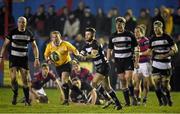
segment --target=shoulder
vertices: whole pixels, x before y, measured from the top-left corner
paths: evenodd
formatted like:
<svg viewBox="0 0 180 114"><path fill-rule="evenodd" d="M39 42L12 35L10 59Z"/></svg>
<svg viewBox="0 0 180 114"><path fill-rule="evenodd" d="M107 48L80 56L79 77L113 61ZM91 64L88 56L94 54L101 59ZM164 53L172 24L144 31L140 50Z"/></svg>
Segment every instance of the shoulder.
<svg viewBox="0 0 180 114"><path fill-rule="evenodd" d="M34 36L34 34L31 30L27 28L26 31L28 35L33 36Z"/></svg>

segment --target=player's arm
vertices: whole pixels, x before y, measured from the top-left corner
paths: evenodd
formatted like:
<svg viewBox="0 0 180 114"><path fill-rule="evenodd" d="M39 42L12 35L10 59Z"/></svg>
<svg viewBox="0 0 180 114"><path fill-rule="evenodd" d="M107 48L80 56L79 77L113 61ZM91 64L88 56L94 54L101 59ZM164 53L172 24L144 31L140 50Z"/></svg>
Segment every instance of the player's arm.
<svg viewBox="0 0 180 114"><path fill-rule="evenodd" d="M35 59L39 59L39 51L37 45L35 41L32 42L32 47L35 58Z"/></svg>
<svg viewBox="0 0 180 114"><path fill-rule="evenodd" d="M3 56L7 46L10 42L10 40L6 38L5 39L5 40L1 49L0 55L0 59L2 60ZM1 62L1 61L0 61L0 62Z"/></svg>
<svg viewBox="0 0 180 114"><path fill-rule="evenodd" d="M113 50L108 48L107 51L107 61L109 61L112 55L113 51Z"/></svg>
<svg viewBox="0 0 180 114"><path fill-rule="evenodd" d="M178 49L176 44L174 42L174 45L172 45L170 50L169 53L163 55L164 58L166 58L170 56L172 56L178 52Z"/></svg>
<svg viewBox="0 0 180 114"><path fill-rule="evenodd" d="M112 41L112 38L109 38L109 42L107 52L107 61L110 61L113 51L114 45Z"/></svg>
<svg viewBox="0 0 180 114"><path fill-rule="evenodd" d="M33 65L38 66L40 65L39 58L39 51L37 45L35 41L32 42L32 47L35 59L35 64Z"/></svg>
<svg viewBox="0 0 180 114"><path fill-rule="evenodd" d="M152 49L147 49L146 51L142 52L139 53L140 56L146 55L147 56L151 56L152 54Z"/></svg>
<svg viewBox="0 0 180 114"><path fill-rule="evenodd" d="M136 46L134 50L135 52L135 63L134 64L135 68L138 68L138 66L140 55L139 54L140 50L139 46Z"/></svg>
<svg viewBox="0 0 180 114"><path fill-rule="evenodd" d="M87 59L97 58L96 57L98 53L98 50L94 49L92 49L91 54L88 54L84 57Z"/></svg>
<svg viewBox="0 0 180 114"><path fill-rule="evenodd" d="M46 47L44 54L44 57L47 62L50 60L49 57L51 53L50 49L51 50L49 43Z"/></svg>
<svg viewBox="0 0 180 114"><path fill-rule="evenodd" d="M77 48L70 43L68 41L66 44L68 48L68 50L74 54L75 56L79 56L79 51L76 49Z"/></svg>

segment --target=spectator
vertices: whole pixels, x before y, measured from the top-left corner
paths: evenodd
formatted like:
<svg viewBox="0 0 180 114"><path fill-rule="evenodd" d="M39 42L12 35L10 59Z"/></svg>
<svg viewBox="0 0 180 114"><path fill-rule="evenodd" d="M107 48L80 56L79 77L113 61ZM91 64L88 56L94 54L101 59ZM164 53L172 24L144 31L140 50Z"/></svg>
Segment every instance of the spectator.
<svg viewBox="0 0 180 114"><path fill-rule="evenodd" d="M154 30L152 29L153 27L153 23L158 20L162 22L164 24L162 25L165 25L165 23L163 17L161 15L160 9L159 8L155 8L154 11L154 17L152 18L151 31L151 35L154 35ZM165 28L165 26L164 26L163 27L163 31Z"/></svg>
<svg viewBox="0 0 180 114"><path fill-rule="evenodd" d="M98 8L97 14L96 17L96 28L97 36L101 36L105 35L105 31L106 21L107 19L105 18L107 18L104 12L101 8Z"/></svg>
<svg viewBox="0 0 180 114"><path fill-rule="evenodd" d="M78 5L77 9L75 9L74 13L76 17L80 20L81 23L83 19L83 17L85 7L85 5L83 1L80 1Z"/></svg>
<svg viewBox="0 0 180 114"><path fill-rule="evenodd" d="M63 33L65 22L68 18L69 11L66 5L65 7L64 5L63 10L63 11L61 15L59 16L57 16L57 18L55 22L56 24L56 26L55 26L57 30L61 33Z"/></svg>
<svg viewBox="0 0 180 114"><path fill-rule="evenodd" d="M127 12L126 11L124 18L125 16L126 22L126 24L125 29L129 31L134 32L134 30L137 24L135 18L133 18L131 14Z"/></svg>
<svg viewBox="0 0 180 114"><path fill-rule="evenodd" d="M26 18L28 22L28 26L31 26L33 18L33 15L31 11L31 7L27 6L29 7L25 7L24 17Z"/></svg>
<svg viewBox="0 0 180 114"><path fill-rule="evenodd" d="M69 17L66 21L64 26L64 30L63 34L68 36L68 37L72 39L73 37L74 39L75 35L77 35L79 31L80 27L80 23L78 17L77 19L73 13L71 13L70 12Z"/></svg>
<svg viewBox="0 0 180 114"><path fill-rule="evenodd" d="M95 28L96 22L95 24L96 21L94 16L91 12L91 9L88 7L86 7L84 11L84 16L82 22L81 20L80 31L81 33L85 33L84 32L87 27L91 27Z"/></svg>
<svg viewBox="0 0 180 114"><path fill-rule="evenodd" d="M113 14L112 9L110 9L107 14L106 22L105 26L105 30L103 31L105 31L105 35L108 36L110 36L111 32L112 20L112 18Z"/></svg>
<svg viewBox="0 0 180 114"><path fill-rule="evenodd" d="M0 10L0 36L3 36L4 34L4 17L5 13L3 11L3 7L1 7Z"/></svg>
<svg viewBox="0 0 180 114"><path fill-rule="evenodd" d="M111 33L114 33L116 31L115 24L115 18L119 16L119 12L117 8L112 8L112 14L113 12L111 23Z"/></svg>
<svg viewBox="0 0 180 114"><path fill-rule="evenodd" d="M147 9L141 9L140 11L140 15L137 20L137 25L139 25L143 24L147 27L146 31L146 35L144 36L150 36L151 29L151 25L152 25L150 16L147 15L146 10Z"/></svg>
<svg viewBox="0 0 180 114"><path fill-rule="evenodd" d="M53 31L55 28L54 29L55 25L55 20L56 18L55 7L56 6L52 5L48 7L48 12L45 25L46 33L45 31L46 35L47 36L48 36L52 30Z"/></svg>
<svg viewBox="0 0 180 114"><path fill-rule="evenodd" d="M173 20L174 24L174 35L177 35L175 36L180 35L180 7L178 7L175 15L174 16Z"/></svg>
<svg viewBox="0 0 180 114"><path fill-rule="evenodd" d="M162 15L163 18L165 22L165 32L170 35L172 34L173 26L173 18L171 14L169 9L168 8L164 8Z"/></svg>
<svg viewBox="0 0 180 114"><path fill-rule="evenodd" d="M35 28L37 31L37 32L40 36L44 36L45 32L44 30L45 26L46 15L45 10L45 6L44 5L40 5L37 10L37 13L36 13L34 18L35 22Z"/></svg>

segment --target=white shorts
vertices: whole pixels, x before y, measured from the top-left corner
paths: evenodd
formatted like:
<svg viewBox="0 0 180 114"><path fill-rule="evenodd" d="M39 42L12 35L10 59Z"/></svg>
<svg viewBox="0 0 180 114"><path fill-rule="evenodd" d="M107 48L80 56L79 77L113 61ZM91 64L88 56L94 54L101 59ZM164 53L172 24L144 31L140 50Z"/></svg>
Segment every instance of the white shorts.
<svg viewBox="0 0 180 114"><path fill-rule="evenodd" d="M34 91L36 91L38 95L42 96L46 96L46 94L43 88L39 89Z"/></svg>
<svg viewBox="0 0 180 114"><path fill-rule="evenodd" d="M151 64L147 62L145 63L139 63L139 68L134 70L135 72L136 73L141 74L145 77L147 77L151 75Z"/></svg>

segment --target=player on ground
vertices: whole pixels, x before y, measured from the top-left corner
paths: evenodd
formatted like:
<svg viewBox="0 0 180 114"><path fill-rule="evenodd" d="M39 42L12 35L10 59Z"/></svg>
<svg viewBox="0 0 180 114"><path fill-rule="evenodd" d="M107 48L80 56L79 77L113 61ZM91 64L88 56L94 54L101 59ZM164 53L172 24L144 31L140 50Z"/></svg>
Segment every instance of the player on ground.
<svg viewBox="0 0 180 114"><path fill-rule="evenodd" d="M151 71L150 56L144 55L145 56L140 56L139 61L138 59L139 63L137 67L138 68L135 68L134 76L135 86L134 92L137 100L138 101L137 104L140 105L141 101L141 83L143 79L143 90L144 94L143 99L143 105L146 105L147 97L149 89L149 87ZM137 39L139 45L140 51L141 52L147 51L149 47L149 40L146 36L145 38L145 33L146 29L145 25L140 25L136 27L134 31L135 35L135 36Z"/></svg>
<svg viewBox="0 0 180 114"><path fill-rule="evenodd" d="M56 78L54 73L49 71L49 67L47 63L43 63L41 66L41 70L33 76L32 80L31 81L31 87L30 92L31 92L33 96L32 95L32 99L34 98L38 100L41 103L48 103L48 99L47 95L44 90L43 87L45 84L51 80L53 80L57 85L61 92L61 86L59 80L57 79Z"/></svg>
<svg viewBox="0 0 180 114"><path fill-rule="evenodd" d="M170 81L172 69L171 62L171 56L172 56L179 51L178 50L177 46L174 42L172 38L168 34L164 33L163 28L163 23L159 21L155 21L153 24L155 35L155 36L150 39L150 49L149 49L145 52L140 53L140 55L151 55L152 53L152 77L155 83L155 89L156 95L158 99L159 103L160 106L165 105L167 105L172 106L172 102L170 92L171 87L170 86Z"/></svg>
<svg viewBox="0 0 180 114"><path fill-rule="evenodd" d="M85 32L85 39L87 43L83 49L80 54L85 58L83 59L91 59L93 62L95 66L96 73L92 81L92 86L93 88L97 88L101 83L103 87L104 87L106 91L102 92L102 94L108 92L112 99L115 103L115 109L119 110L123 108L122 107L115 93L110 84L109 77L108 78L109 67L106 58L104 54L104 52L101 45L95 40L95 36L96 32L94 28L87 28ZM109 105L108 103L108 105L103 108L105 108Z"/></svg>
<svg viewBox="0 0 180 114"><path fill-rule="evenodd" d="M134 68L134 51L138 51L136 47L138 46L137 40L136 39L134 35L130 32L125 30L125 28L126 20L122 17L117 17L115 21L116 21L116 30L118 30L114 33L112 35L109 39L109 44L107 54L107 59L109 62L113 51L114 55L116 71L118 76L120 79L122 86L122 87L124 98L126 102L125 106L130 106L130 98L128 97L131 95L133 101L132 104L135 105L136 105L136 100L134 96L134 89L132 81L132 76ZM137 62L138 61L135 61L135 65ZM130 95L129 96L129 91L130 91ZM129 85L129 89L128 87Z"/></svg>
<svg viewBox="0 0 180 114"><path fill-rule="evenodd" d="M10 46L9 51L9 64L11 80L12 90L14 94L13 93L13 97L12 104L15 105L17 104L18 88L18 83L16 79L16 72L19 71L20 71L22 78L23 86L23 90L25 97L25 105L30 105L29 96L29 89L27 80L28 72L28 44L31 43L35 58L34 64L35 68L37 66L39 66L39 52L36 43L34 39L34 36L30 30L26 28L27 24L27 21L25 17L19 17L17 23L18 27L11 31L11 33L6 37L0 53L0 64L2 61L3 55L7 46L9 45Z"/></svg>
<svg viewBox="0 0 180 114"><path fill-rule="evenodd" d="M61 35L59 31L52 31L50 35L50 36L52 40L47 46L45 50L45 51L44 55L47 62L51 64L51 63L55 64L56 68L56 70L60 78L62 83L62 87L64 94L64 100L63 105L69 105L69 89L73 89L77 92L82 93L78 87L72 85L70 78L71 69L71 65L70 61L71 61L70 53L72 53L76 56L80 55L79 54L79 51L71 44L68 42L61 39Z"/></svg>

